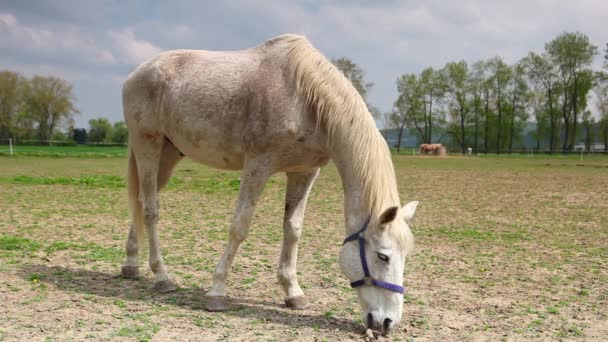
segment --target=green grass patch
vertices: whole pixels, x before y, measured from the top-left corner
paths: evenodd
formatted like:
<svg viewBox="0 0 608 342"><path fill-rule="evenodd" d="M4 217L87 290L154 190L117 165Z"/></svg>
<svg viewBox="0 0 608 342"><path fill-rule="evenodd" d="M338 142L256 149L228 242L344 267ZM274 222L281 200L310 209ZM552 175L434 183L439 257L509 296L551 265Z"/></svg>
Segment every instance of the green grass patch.
<svg viewBox="0 0 608 342"><path fill-rule="evenodd" d="M25 145L17 145L13 147L13 157L27 156L60 158L64 157L91 158L113 158L126 157L127 153L127 147L123 146L85 146L81 145L75 146L47 146ZM0 145L0 156L10 156L9 145Z"/></svg>
<svg viewBox="0 0 608 342"><path fill-rule="evenodd" d="M125 337L131 337L135 338L139 342L147 341L151 340L154 335L160 330L159 326L155 324L146 324L148 325L134 326L125 326L121 328L117 331L116 336Z"/></svg>
<svg viewBox="0 0 608 342"><path fill-rule="evenodd" d="M40 248L40 244L36 242L29 239L16 236L6 235L4 236L0 236L0 249L4 250L19 251L35 251Z"/></svg>
<svg viewBox="0 0 608 342"><path fill-rule="evenodd" d="M96 188L120 188L125 186L125 181L123 177L112 175L98 175L74 177L33 177L20 175L8 179L8 182L5 178L4 181L12 184L31 185L79 185Z"/></svg>
<svg viewBox="0 0 608 342"><path fill-rule="evenodd" d="M475 229L462 229L462 230L449 227L443 227L436 230L435 232L441 235L446 236L456 241L465 240L490 240L495 238L495 233L488 231L483 231Z"/></svg>

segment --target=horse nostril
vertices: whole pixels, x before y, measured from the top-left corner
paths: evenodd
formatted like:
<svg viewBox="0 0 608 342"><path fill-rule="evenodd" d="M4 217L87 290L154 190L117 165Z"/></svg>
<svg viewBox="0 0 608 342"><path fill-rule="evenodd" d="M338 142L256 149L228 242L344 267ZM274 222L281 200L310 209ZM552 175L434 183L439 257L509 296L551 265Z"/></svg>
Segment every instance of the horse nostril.
<svg viewBox="0 0 608 342"><path fill-rule="evenodd" d="M373 329L373 317L371 313L368 313L367 318L367 328L372 329Z"/></svg>
<svg viewBox="0 0 608 342"><path fill-rule="evenodd" d="M390 318L386 318L383 323L384 327L384 330L388 330L392 321Z"/></svg>

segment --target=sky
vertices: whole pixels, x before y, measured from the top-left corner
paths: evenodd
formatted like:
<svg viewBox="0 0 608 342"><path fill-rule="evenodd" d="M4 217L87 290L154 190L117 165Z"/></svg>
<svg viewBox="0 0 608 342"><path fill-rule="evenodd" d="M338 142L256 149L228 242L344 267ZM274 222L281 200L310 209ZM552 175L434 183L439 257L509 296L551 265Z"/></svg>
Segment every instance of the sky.
<svg viewBox="0 0 608 342"><path fill-rule="evenodd" d="M376 1L350 0L337 1L227 0L218 1L152 0L147 1L127 0L88 1L74 0L1 0L0 5L0 69L17 71L27 76L38 75L61 77L73 84L77 107L81 113L76 117L76 127L88 127L88 119L104 116L113 121L122 120L121 87L128 74L140 63L162 51L174 49L236 50L252 47L274 36L285 33L303 34L329 58L347 56L365 71L365 79L375 84L368 96L369 102L383 111L390 111L397 96L396 78L403 73L417 73L428 66L440 68L447 62L463 59L470 62L499 55L511 64L532 51L542 52L545 43L565 31L581 31L603 52L608 40L608 0L509 0ZM602 60L599 54L594 63L599 69Z"/></svg>

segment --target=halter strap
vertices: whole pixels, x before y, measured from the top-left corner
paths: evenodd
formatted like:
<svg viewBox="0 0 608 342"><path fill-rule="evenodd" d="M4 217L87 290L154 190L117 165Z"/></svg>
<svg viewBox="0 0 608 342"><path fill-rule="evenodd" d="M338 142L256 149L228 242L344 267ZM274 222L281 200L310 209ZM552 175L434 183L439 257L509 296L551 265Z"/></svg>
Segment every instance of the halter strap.
<svg viewBox="0 0 608 342"><path fill-rule="evenodd" d="M405 292L405 288L399 285L389 283L381 281L371 277L368 266L365 251L365 243L364 232L368 227L371 217L370 215L360 230L350 235L344 240L343 245L349 242L353 241L358 240L359 244L359 250L360 258L362 266L364 273L364 278L350 283L351 287L354 288L362 286L374 286L386 289L394 292L403 293Z"/></svg>

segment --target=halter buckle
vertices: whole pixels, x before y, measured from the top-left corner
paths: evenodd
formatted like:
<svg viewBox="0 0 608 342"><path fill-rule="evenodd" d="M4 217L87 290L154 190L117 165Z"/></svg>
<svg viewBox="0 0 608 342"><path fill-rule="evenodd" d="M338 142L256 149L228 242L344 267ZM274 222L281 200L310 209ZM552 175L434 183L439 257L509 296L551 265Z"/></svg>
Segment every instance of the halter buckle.
<svg viewBox="0 0 608 342"><path fill-rule="evenodd" d="M366 286L371 286L375 285L373 283L373 278L371 277L364 277L363 280L363 284Z"/></svg>

